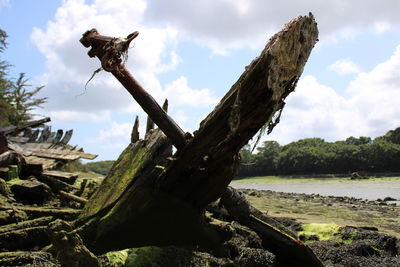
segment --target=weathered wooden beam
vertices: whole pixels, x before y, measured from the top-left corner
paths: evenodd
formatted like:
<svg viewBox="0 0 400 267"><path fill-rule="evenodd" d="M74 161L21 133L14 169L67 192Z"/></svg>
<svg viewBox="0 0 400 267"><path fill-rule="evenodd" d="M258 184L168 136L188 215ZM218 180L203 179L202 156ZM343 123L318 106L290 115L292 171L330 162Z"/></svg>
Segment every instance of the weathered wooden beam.
<svg viewBox="0 0 400 267"><path fill-rule="evenodd" d="M68 172L56 171L51 170L53 171L45 170L47 171L43 171L41 174L49 176L62 181L68 184L73 185L78 177L78 175L73 173Z"/></svg>
<svg viewBox="0 0 400 267"><path fill-rule="evenodd" d="M70 140L73 134L73 129L71 129L67 131L64 136L59 143L60 145L64 145L68 144L68 143Z"/></svg>
<svg viewBox="0 0 400 267"><path fill-rule="evenodd" d="M79 216L80 212L80 211L76 209L58 208L44 208L36 207L20 206L0 205L0 210L18 210L26 212L28 214L29 218L37 218L47 216L53 216L54 218L58 218L66 220L72 220Z"/></svg>
<svg viewBox="0 0 400 267"><path fill-rule="evenodd" d="M34 127L39 126L47 122L51 121L50 117L45 117L45 118L38 120L30 121L20 125L13 126L9 126L0 128L0 132L3 132L4 134L17 133L29 127Z"/></svg>
<svg viewBox="0 0 400 267"><path fill-rule="evenodd" d="M258 57L253 60L230 90L215 108L201 123L193 138L187 146L178 153L177 157L167 169L163 176L159 178L158 186L161 190L166 191L190 202L199 207L203 207L218 198L230 182L235 173L238 151L267 123L274 126L274 117L278 117L284 106L286 97L294 90L313 47L317 41L318 35L317 25L312 14L308 16L301 16L286 24L283 30L273 36Z"/></svg>
<svg viewBox="0 0 400 267"><path fill-rule="evenodd" d="M14 223L6 225L0 227L0 234L1 234L17 230L34 227L41 226L45 226L54 219L50 216L47 217L42 217L35 219L21 222L17 223Z"/></svg>
<svg viewBox="0 0 400 267"><path fill-rule="evenodd" d="M132 129L131 136L131 143L134 143L139 140L139 118L140 117L136 116L134 125Z"/></svg>
<svg viewBox="0 0 400 267"><path fill-rule="evenodd" d="M166 155L165 138L156 130L147 135L145 141L129 145L120 156L99 188L85 206L76 225L87 225L87 230L82 230L82 237L88 242L88 246L97 253L111 250L144 245L196 245L216 251L222 242L218 234L207 228L202 212L207 204L219 198L234 176L239 150L266 123L274 125L273 118L282 111L285 99L294 89L310 53L317 40L318 32L314 17L311 15L298 18L287 24L283 30L271 38L268 44L258 57L251 63L210 115L205 118L191 140L177 151L173 157ZM96 55L100 58L107 57L102 62L112 69L113 60L110 67L107 62L111 55L104 55L104 45L99 48L103 55L91 51L92 56ZM123 75L125 80L128 75L116 60L114 72ZM89 45L86 40L84 36L83 44Z"/></svg>
<svg viewBox="0 0 400 267"><path fill-rule="evenodd" d="M50 262L52 258L51 254L47 252L37 251L13 251L11 252L0 252L0 266L34 266L38 264L42 263L43 259Z"/></svg>
<svg viewBox="0 0 400 267"><path fill-rule="evenodd" d="M47 184L52 190L56 192L63 191L67 191L69 192L75 190L79 190L79 188L75 186L69 184L56 178L55 177L50 175L43 174L39 176L38 175L38 180L42 182Z"/></svg>
<svg viewBox="0 0 400 267"><path fill-rule="evenodd" d="M59 191L60 196L63 198L68 199L66 200L71 200L82 204L86 204L88 200L84 198L62 191Z"/></svg>
<svg viewBox="0 0 400 267"><path fill-rule="evenodd" d="M47 234L47 225L45 226L39 226L16 230L0 234L0 247L2 251L7 250L14 250L29 249L35 247L35 246L42 247L49 244L50 242L49 238Z"/></svg>
<svg viewBox="0 0 400 267"><path fill-rule="evenodd" d="M121 55L127 52L130 42L138 35L138 31L129 35L126 39L120 38L113 38L105 36L101 36L94 28L84 34L80 41L85 47L93 47L89 52L89 56L93 57L97 56L101 61L103 69L112 73L115 78L122 84L154 122L166 135L177 149L182 149L186 144L185 133L175 122L158 104L154 99L138 82L125 67L122 63Z"/></svg>

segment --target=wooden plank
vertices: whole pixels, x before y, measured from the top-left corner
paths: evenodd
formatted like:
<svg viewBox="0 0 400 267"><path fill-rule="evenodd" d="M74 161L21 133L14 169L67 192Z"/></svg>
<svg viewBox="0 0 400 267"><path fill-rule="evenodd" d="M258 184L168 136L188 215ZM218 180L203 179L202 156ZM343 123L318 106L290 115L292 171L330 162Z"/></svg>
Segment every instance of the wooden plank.
<svg viewBox="0 0 400 267"><path fill-rule="evenodd" d="M3 127L0 128L0 132L2 132L5 134L9 134L14 132L18 132L17 133L29 127L36 127L41 125L47 122L51 121L50 117L48 117L38 120L30 121L20 125L14 126L15 125Z"/></svg>
<svg viewBox="0 0 400 267"><path fill-rule="evenodd" d="M66 132L63 138L61 139L60 144L61 145L67 145L72 137L73 133L73 129L71 129L67 131Z"/></svg>
<svg viewBox="0 0 400 267"><path fill-rule="evenodd" d="M69 184L73 185L78 177L78 175L73 173L67 172L57 171L51 170L47 170L42 172L44 173L42 174L53 177Z"/></svg>

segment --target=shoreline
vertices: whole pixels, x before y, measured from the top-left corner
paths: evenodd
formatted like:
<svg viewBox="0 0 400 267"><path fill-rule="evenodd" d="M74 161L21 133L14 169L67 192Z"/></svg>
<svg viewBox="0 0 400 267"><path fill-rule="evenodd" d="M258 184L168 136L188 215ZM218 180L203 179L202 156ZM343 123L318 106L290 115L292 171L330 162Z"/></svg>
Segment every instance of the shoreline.
<svg viewBox="0 0 400 267"><path fill-rule="evenodd" d="M350 197L322 196L318 194L291 193L277 192L269 190L244 189L238 189L245 194L247 198L253 206L272 217L284 218L286 217L294 219L302 224L317 223L327 224L334 223L340 226L373 227L384 233L400 238L400 207L383 201L374 201Z"/></svg>

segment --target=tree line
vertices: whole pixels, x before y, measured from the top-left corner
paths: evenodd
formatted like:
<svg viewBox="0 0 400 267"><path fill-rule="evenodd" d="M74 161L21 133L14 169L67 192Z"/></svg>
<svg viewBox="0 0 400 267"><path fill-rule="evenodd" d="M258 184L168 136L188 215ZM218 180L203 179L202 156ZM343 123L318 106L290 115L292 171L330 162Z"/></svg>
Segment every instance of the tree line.
<svg viewBox="0 0 400 267"><path fill-rule="evenodd" d="M9 76L9 71L12 66L9 62L5 61L2 56L7 47L7 33L0 28L0 115L0 127L11 125L17 125L30 120L35 116L32 112L35 108L40 107L48 99L45 97L40 98L35 96L45 86L33 87L28 83L25 73L20 73L17 79Z"/></svg>
<svg viewBox="0 0 400 267"><path fill-rule="evenodd" d="M319 174L326 174L349 173L362 171L365 172L400 172L400 127L388 132L383 136L378 137L373 140L369 137L350 137L345 140L333 142L327 142L320 138L308 138L296 141L282 146L277 141L265 141L257 149L257 153L251 153L249 144L241 150L241 164L238 171L238 177L255 176L278 175Z"/></svg>

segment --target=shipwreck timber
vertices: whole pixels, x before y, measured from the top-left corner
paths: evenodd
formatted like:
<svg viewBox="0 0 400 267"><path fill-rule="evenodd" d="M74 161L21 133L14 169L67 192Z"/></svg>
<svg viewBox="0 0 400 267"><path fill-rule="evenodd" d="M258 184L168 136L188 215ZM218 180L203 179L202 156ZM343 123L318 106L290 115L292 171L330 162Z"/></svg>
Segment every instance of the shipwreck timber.
<svg viewBox="0 0 400 267"><path fill-rule="evenodd" d="M242 75L216 107L201 123L200 127L193 135L187 134L173 121L135 79L122 63L121 55L126 52L132 39L138 36L138 31L125 38L113 38L101 35L94 29L85 33L80 41L86 47L90 47L89 56L99 58L104 70L111 72L121 83L146 112L150 119L161 129L149 131L144 140L139 140L129 145L121 155L99 189L86 205L76 225L83 225L78 230L89 248L96 253L102 253L110 250L149 245L187 245L204 247L218 254L224 254L223 241L218 228L207 223L204 216L204 208L210 203L218 199L226 190L235 172L240 148L252 138L262 126L268 123L271 131L284 106L286 97L293 92L311 51L317 40L318 31L312 14L308 16L300 17L288 23L282 31L272 37L260 55L247 67ZM293 261L302 260L311 266L321 266L321 262L311 252L303 257L295 250L288 250ZM175 155L171 155L171 144L177 148ZM297 244L294 239L286 239L293 244ZM286 235L277 231L276 235Z"/></svg>
<svg viewBox="0 0 400 267"><path fill-rule="evenodd" d="M94 255L116 250L144 246L170 246L198 247L217 256L235 257L226 244L233 230L248 231L227 222L215 222L204 212L210 203L221 198L221 203L235 220L253 230L262 241L262 247L271 251L277 256L280 266L293 266L297 264L304 266L323 266L310 249L282 227L271 226L271 221L251 207L242 205L247 202L228 187L234 175L239 158L238 151L267 123L270 131L277 124L287 96L294 90L313 47L317 41L318 35L317 25L312 14L296 18L285 26L283 30L272 37L258 57L254 59L212 112L201 123L199 129L192 134L184 132L179 126L137 81L124 65L122 57L127 52L130 42L139 35L137 31L124 38L114 38L100 35L98 31L93 29L85 33L80 41L85 47L90 48L89 57L98 57L103 68L117 78L149 116L146 136L141 140L138 133L139 121L135 121L129 145L122 153L99 188L88 201L71 196L65 188L56 189L63 195L85 205L75 222L69 223L58 220L51 223L50 236L55 251L64 266L100 266ZM172 146L177 147L177 152L172 155ZM56 133L51 140L60 139ZM153 123L160 128L153 129Z"/></svg>

